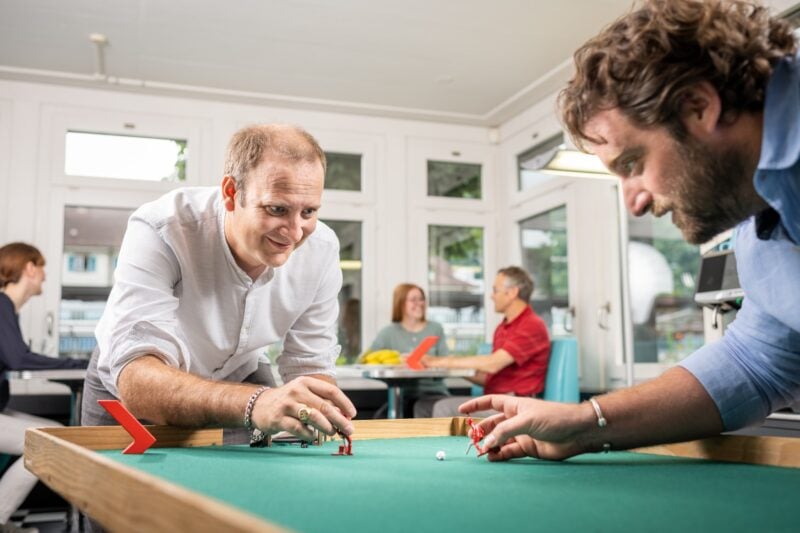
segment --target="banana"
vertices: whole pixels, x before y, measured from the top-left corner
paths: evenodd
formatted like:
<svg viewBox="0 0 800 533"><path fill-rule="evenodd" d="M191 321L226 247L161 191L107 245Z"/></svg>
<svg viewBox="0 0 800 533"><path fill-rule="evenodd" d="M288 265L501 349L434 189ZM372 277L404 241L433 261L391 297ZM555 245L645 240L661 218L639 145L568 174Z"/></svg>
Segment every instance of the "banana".
<svg viewBox="0 0 800 533"><path fill-rule="evenodd" d="M362 357L362 364L375 364L394 365L403 363L399 352L395 350L381 349L383 350L377 350L365 353Z"/></svg>

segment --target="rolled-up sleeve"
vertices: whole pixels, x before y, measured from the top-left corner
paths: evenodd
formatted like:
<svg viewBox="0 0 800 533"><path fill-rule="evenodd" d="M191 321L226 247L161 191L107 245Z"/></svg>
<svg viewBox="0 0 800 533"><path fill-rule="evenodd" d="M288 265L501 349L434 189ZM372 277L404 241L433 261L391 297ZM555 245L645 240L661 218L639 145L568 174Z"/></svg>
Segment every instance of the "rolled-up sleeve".
<svg viewBox="0 0 800 533"><path fill-rule="evenodd" d="M285 382L302 375L317 374L335 377L335 362L341 350L337 336L337 323L339 311L338 297L342 284L342 275L339 265L339 257L338 246L331 246L326 257L320 259L321 263L329 265L321 277L312 303L303 311L287 333L284 340L283 352L278 361L280 375Z"/></svg>
<svg viewBox="0 0 800 533"><path fill-rule="evenodd" d="M731 431L757 423L773 412L791 404L800 392L800 334L746 301L744 306L721 340L705 346L679 364L698 379L717 405L726 431Z"/></svg>
<svg viewBox="0 0 800 533"><path fill-rule="evenodd" d="M110 296L106 312L96 330L100 352L99 366L101 379L109 392L118 396L117 381L122 369L131 361L145 354L157 355L168 365L189 371L189 351L181 333L176 314L178 299L175 294L175 288L180 280L180 270L178 261L170 248L159 236L157 230L134 215L129 222L121 248L115 275L115 284Z"/></svg>

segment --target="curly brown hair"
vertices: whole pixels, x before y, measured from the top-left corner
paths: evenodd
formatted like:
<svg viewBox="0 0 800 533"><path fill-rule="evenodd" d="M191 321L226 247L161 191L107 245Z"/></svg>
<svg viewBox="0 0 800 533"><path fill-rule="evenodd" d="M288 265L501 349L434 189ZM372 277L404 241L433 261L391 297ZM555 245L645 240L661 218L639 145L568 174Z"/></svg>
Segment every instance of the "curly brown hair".
<svg viewBox="0 0 800 533"><path fill-rule="evenodd" d="M600 111L617 108L637 127L665 126L678 139L686 135L680 117L681 106L688 91L695 84L705 81L713 85L720 95L723 120L729 121L741 112L763 110L766 86L774 64L782 58L795 53L796 46L791 27L786 21L771 17L766 7L749 1L737 0L646 0L626 15L614 22L574 53L576 73L558 99L563 123L576 145L583 148L585 141L599 142L585 134L585 125Z"/></svg>

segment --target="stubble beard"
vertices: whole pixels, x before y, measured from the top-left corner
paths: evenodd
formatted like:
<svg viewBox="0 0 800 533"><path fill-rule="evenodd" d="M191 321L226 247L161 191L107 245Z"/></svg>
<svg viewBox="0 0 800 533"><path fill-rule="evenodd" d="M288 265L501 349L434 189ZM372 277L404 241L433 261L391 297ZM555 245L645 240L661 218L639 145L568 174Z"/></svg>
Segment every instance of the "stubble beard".
<svg viewBox="0 0 800 533"><path fill-rule="evenodd" d="M682 142L675 142L680 167L673 184L673 201L670 206L673 212L673 221L690 244L703 244L724 231L735 226L756 212L763 202L755 192L745 153L737 148L727 148L717 152L693 140Z"/></svg>

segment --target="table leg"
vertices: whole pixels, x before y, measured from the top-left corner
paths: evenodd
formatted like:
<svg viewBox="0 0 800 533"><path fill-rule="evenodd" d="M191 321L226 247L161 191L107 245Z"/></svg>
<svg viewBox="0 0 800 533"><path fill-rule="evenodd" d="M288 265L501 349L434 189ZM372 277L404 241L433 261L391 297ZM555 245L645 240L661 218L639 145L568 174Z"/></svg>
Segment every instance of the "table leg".
<svg viewBox="0 0 800 533"><path fill-rule="evenodd" d="M70 426L81 426L82 391L82 387L78 388L73 388L71 392L71 403ZM73 533L79 533L84 531L83 524L82 515L79 509L72 503L68 515L69 531Z"/></svg>
<svg viewBox="0 0 800 533"><path fill-rule="evenodd" d="M401 385L393 384L388 385L388 395L387 418L394 419L403 418L403 393Z"/></svg>
<svg viewBox="0 0 800 533"><path fill-rule="evenodd" d="M81 419L82 389L76 389L72 391L71 398L71 407L70 426L81 426Z"/></svg>

